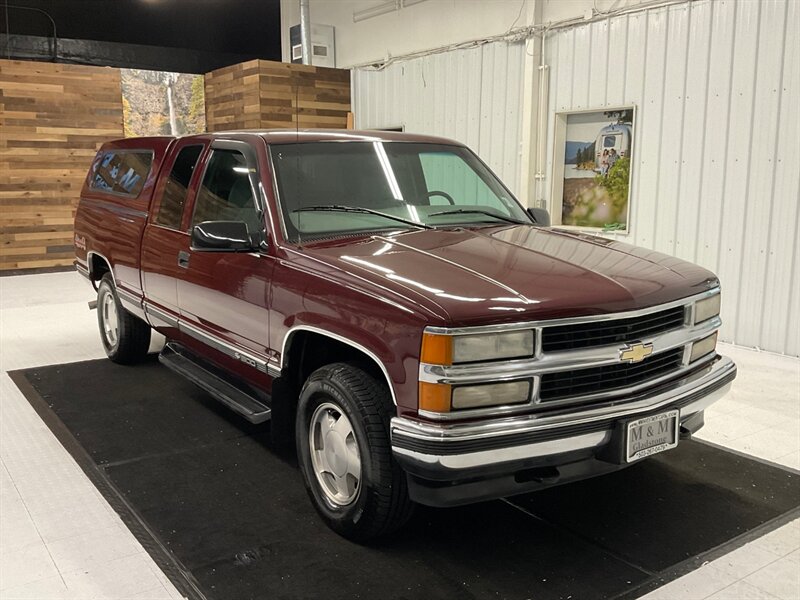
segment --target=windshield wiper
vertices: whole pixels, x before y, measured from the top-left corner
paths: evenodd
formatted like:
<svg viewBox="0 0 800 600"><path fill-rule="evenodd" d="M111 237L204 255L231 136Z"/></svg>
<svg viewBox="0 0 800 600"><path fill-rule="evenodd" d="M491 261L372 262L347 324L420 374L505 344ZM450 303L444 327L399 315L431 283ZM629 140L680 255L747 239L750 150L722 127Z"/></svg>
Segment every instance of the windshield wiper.
<svg viewBox="0 0 800 600"><path fill-rule="evenodd" d="M432 213L427 216L449 215L456 214L481 214L511 223L518 224L525 224L525 223L506 216L496 214L489 211L478 209L459 209L455 210L448 210Z"/></svg>
<svg viewBox="0 0 800 600"><path fill-rule="evenodd" d="M291 213L321 211L344 212L348 212L370 214L380 216L392 220L423 229L434 229L436 228L428 225L367 208L341 205L316 205L295 209Z"/></svg>

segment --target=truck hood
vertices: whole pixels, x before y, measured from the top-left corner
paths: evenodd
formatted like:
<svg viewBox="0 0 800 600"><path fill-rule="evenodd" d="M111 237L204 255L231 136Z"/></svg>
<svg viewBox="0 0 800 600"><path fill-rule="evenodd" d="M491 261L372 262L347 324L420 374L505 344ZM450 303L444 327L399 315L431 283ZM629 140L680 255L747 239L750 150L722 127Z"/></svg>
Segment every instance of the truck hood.
<svg viewBox="0 0 800 600"><path fill-rule="evenodd" d="M320 242L305 247L304 254L354 276L363 285L377 286L369 292L394 296L393 301L404 299L408 306L422 308L448 325L455 326L604 314L639 309L691 296L719 284L711 272L690 263L656 252L599 237L561 230L521 225L471 229L426 230L344 241Z"/></svg>

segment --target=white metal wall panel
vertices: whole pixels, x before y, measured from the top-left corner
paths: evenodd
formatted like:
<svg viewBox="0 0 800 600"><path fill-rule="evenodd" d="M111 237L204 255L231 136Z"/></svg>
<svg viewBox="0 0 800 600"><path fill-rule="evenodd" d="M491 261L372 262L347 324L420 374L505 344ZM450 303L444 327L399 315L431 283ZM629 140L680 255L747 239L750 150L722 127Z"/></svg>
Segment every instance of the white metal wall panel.
<svg viewBox="0 0 800 600"><path fill-rule="evenodd" d="M519 190L523 76L525 47L523 43L497 42L470 49L456 50L392 64L381 71L358 69L353 70L353 101L356 127L366 129L404 125L407 132L437 135L458 140L475 150L481 157L515 193Z"/></svg>
<svg viewBox="0 0 800 600"><path fill-rule="evenodd" d="M797 31L800 20L800 3L788 2L783 35L784 50L781 80L773 91L780 94L778 117L779 131L773 158L774 172L770 197L773 201L766 248L765 289L764 305L759 324L768 340L784 338L784 346L797 355L800 335L800 312L797 299L800 295L800 243L798 239L800 232L800 146L796 143L800 132L798 101L800 97L800 36ZM789 288L789 294L774 295L768 291L784 287ZM794 268L787 270L784 266L790 259ZM793 252L787 255L786 249L793 246ZM780 201L780 196L785 196L786 201Z"/></svg>
<svg viewBox="0 0 800 600"><path fill-rule="evenodd" d="M631 104L636 106L630 234L619 239L699 263L719 274L723 287L723 340L792 355L800 355L800 161L798 107L800 103L800 3L793 0L736 1L730 0L703 0L606 19L548 35L545 58L550 68L548 173L552 173L554 151L552 125L558 112Z"/></svg>
<svg viewBox="0 0 800 600"><path fill-rule="evenodd" d="M700 222L697 211L679 209L680 204L701 207L701 188L696 184L703 179L704 158L707 150L705 125L708 117L706 100L708 87L707 73L712 39L711 3L693 5L692 21L688 33L687 58L682 122L684 132L680 155L680 173L675 202L676 212L675 255L680 258L693 261L697 253L697 246L699 235L698 226ZM683 231L692 232L692 235L680 235Z"/></svg>

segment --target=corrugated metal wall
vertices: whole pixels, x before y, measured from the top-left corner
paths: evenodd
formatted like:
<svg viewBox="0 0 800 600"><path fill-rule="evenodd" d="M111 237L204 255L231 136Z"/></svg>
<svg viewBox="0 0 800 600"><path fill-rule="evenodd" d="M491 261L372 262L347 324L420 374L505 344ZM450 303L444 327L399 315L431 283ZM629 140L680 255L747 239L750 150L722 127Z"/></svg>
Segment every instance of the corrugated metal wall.
<svg viewBox="0 0 800 600"><path fill-rule="evenodd" d="M613 18L549 34L545 57L550 69L548 174L553 172L553 128L556 112L632 104L637 106L630 234L619 239L696 262L716 272L723 282L723 340L792 355L800 355L800 111L800 2L793 0L700 0ZM376 128L404 125L406 130L456 138L476 150L515 192L519 190L522 111L536 111L535 98L522 100L524 45L496 43L393 64L383 71L357 70L353 71L353 100L357 127ZM544 188L549 197L552 182L548 180Z"/></svg>
<svg viewBox="0 0 800 600"><path fill-rule="evenodd" d="M519 190L524 44L501 42L429 56L393 64L381 71L359 69L353 70L353 100L356 128L383 128L404 125L405 131L443 136L461 141L477 152L513 191Z"/></svg>
<svg viewBox="0 0 800 600"><path fill-rule="evenodd" d="M556 112L632 104L637 106L633 155L631 233L619 239L696 262L718 273L723 285L723 338L734 343L792 355L800 355L800 209L800 2L790 0L733 1L719 0L694 2L617 17L552 34L546 44L546 61L550 66L549 173L553 173L553 126Z"/></svg>

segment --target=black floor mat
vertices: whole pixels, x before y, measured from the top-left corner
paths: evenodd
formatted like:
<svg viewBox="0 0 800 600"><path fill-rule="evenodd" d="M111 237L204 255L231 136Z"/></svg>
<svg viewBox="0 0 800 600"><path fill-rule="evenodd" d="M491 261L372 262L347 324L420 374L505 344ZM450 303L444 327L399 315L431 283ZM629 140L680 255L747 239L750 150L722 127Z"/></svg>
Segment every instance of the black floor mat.
<svg viewBox="0 0 800 600"><path fill-rule="evenodd" d="M509 499L448 510L420 508L409 526L391 538L370 546L354 545L327 530L309 503L293 459L271 451L267 426L250 425L153 360L136 367L121 367L105 360L31 369L11 374L31 403L178 587L191 597L223 600L253 598L485 598L588 599L635 597L800 514L800 475L704 443L683 441L678 448L611 475Z"/></svg>

